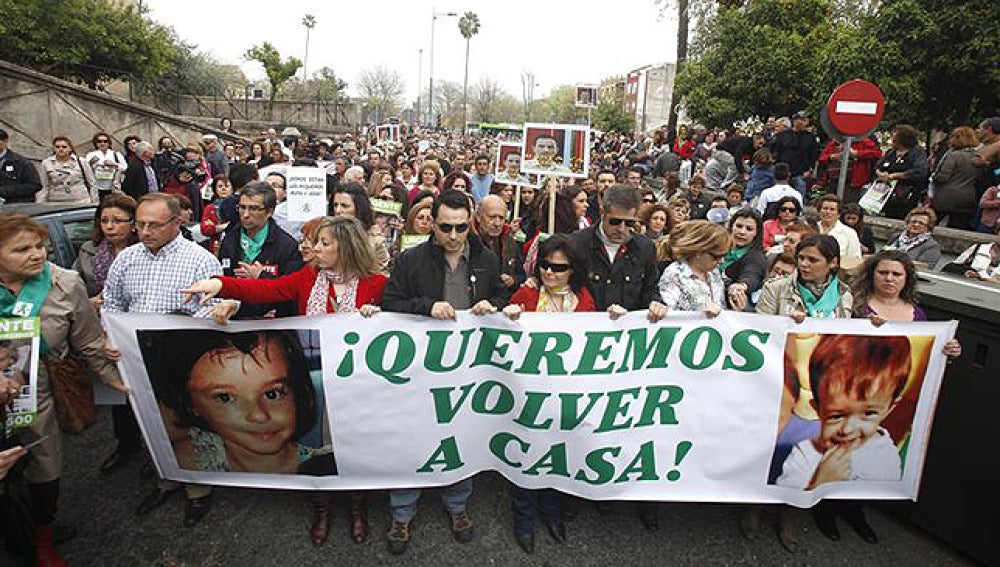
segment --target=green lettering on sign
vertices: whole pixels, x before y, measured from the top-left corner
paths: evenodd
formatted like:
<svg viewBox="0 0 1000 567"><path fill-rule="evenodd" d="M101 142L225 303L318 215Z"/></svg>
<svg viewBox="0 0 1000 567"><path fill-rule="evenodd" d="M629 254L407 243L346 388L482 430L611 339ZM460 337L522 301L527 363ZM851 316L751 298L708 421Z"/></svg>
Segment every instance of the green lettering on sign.
<svg viewBox="0 0 1000 567"><path fill-rule="evenodd" d="M764 364L764 355L762 351L759 347L767 343L770 333L749 329L736 333L732 338L731 346L736 353L744 358L744 363L741 365L737 365L731 356L726 356L723 365L723 370L736 370L744 372L754 372L761 369ZM750 343L752 338L757 339L759 343L758 347Z"/></svg>
<svg viewBox="0 0 1000 567"><path fill-rule="evenodd" d="M723 343L722 335L715 329L711 327L698 327L685 336L681 344L679 356L681 363L686 367L693 370L704 370L715 364L721 354ZM701 360L696 363L695 359L695 352L702 335L707 335L708 341Z"/></svg>
<svg viewBox="0 0 1000 567"><path fill-rule="evenodd" d="M560 332L537 332L529 334L530 339L529 348L521 367L516 372L520 374L541 374L540 365L544 358L546 366L546 375L567 375L561 355L571 347L572 339L569 334ZM552 347L547 346L550 340L554 341Z"/></svg>
<svg viewBox="0 0 1000 567"><path fill-rule="evenodd" d="M438 472L447 472L464 466L459 454L457 443L454 436L441 440L438 447L424 465L416 471L420 473L435 472L433 467L438 466L444 467Z"/></svg>
<svg viewBox="0 0 1000 567"><path fill-rule="evenodd" d="M593 477L588 476L587 471L582 469L577 472L574 478L592 485L596 485L605 484L613 479L615 471L615 465L608 459L616 457L621 453L621 447L607 447L591 451L585 458L586 466L596 475Z"/></svg>
<svg viewBox="0 0 1000 567"><path fill-rule="evenodd" d="M472 399L472 408L475 413L501 415L510 412L513 408L515 402L513 393L507 385L496 381L488 381L481 384L477 387ZM491 406L490 404L491 392L498 392Z"/></svg>
<svg viewBox="0 0 1000 567"><path fill-rule="evenodd" d="M504 370L510 370L513 364L513 361L498 361L494 360L494 354L504 358L509 350L510 344L499 344L499 340L501 336L510 337L515 343L520 340L523 332L519 331L485 327L480 329L481 337L476 352L475 357L470 367L483 366L492 366Z"/></svg>
<svg viewBox="0 0 1000 567"><path fill-rule="evenodd" d="M410 378L398 374L408 368L415 358L416 350L415 343L409 335L402 331L390 331L381 334L369 343L366 353L366 364L371 372L385 379L392 384L400 385L409 382ZM385 357L388 347L394 338L397 343L397 350L390 366L385 367Z"/></svg>
<svg viewBox="0 0 1000 567"><path fill-rule="evenodd" d="M610 331L585 332L587 338L579 365L573 373L574 375L589 374L609 374L613 372L614 362L597 368L598 359L606 362L610 356L613 345L604 346L606 339L612 339L616 342L621 339L622 330Z"/></svg>
<svg viewBox="0 0 1000 567"><path fill-rule="evenodd" d="M647 368L654 369L663 369L668 367L667 359L676 336L679 331L679 327L659 327L656 332L651 343L647 341L648 328L629 329L625 354L618 372ZM632 362L629 366L630 354ZM647 360L652 355L651 359L647 364Z"/></svg>
<svg viewBox="0 0 1000 567"><path fill-rule="evenodd" d="M655 460L655 452L653 441L648 441L641 445L639 450L635 457L623 471L619 477L615 480L615 483L630 482L629 475L634 474L639 474L635 481L654 481L660 479L656 473Z"/></svg>
<svg viewBox="0 0 1000 567"><path fill-rule="evenodd" d="M489 442L489 446L490 450L497 459L511 467L518 468L522 468L522 462L514 461L506 457L506 447L513 442L517 443L521 453L526 453L530 448L529 444L521 440L515 435L511 433L500 432L494 435Z"/></svg>
<svg viewBox="0 0 1000 567"><path fill-rule="evenodd" d="M476 384L470 383L460 387L461 394L458 400L453 404L451 394L456 388L454 387L433 388L430 390L433 400L438 424L445 424L450 423L472 391Z"/></svg>
<svg viewBox="0 0 1000 567"><path fill-rule="evenodd" d="M452 371L459 367L464 361L470 338L470 337L476 329L467 329L460 332L462 339L461 345L459 351L453 364L446 366L443 362L444 351L447 345L448 339L453 333L453 331L427 331L428 340L427 351L424 361L425 368L430 371L439 373Z"/></svg>
<svg viewBox="0 0 1000 567"><path fill-rule="evenodd" d="M539 474L540 469L547 469L549 475L556 475L565 477L569 477L567 453L565 443L559 443L550 447L549 451L544 454L535 464L523 471L525 475L530 475L534 476Z"/></svg>
<svg viewBox="0 0 1000 567"><path fill-rule="evenodd" d="M593 431L597 433L630 428L632 424L632 417L621 423L617 422L617 417L626 415L628 411L630 402L624 399L627 395L633 398L638 398L640 391L640 387L632 388L607 392L607 401L604 414L599 427Z"/></svg>

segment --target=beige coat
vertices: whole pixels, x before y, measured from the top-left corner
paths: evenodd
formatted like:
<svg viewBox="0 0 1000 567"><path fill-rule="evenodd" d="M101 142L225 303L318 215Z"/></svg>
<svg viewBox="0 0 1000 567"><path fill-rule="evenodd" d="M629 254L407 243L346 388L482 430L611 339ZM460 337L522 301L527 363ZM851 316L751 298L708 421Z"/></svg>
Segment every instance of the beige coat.
<svg viewBox="0 0 1000 567"><path fill-rule="evenodd" d="M50 355L59 358L65 357L71 350L80 355L103 382L108 384L121 382L115 364L103 355L103 334L95 310L89 301L85 287L77 273L49 263L53 284L40 312L42 334L50 348ZM32 428L41 435L49 435L48 439L30 451L33 456L26 469L26 476L31 483L48 482L60 478L62 463L62 446L61 431L58 425L48 375L44 364L39 362L38 417Z"/></svg>
<svg viewBox="0 0 1000 567"><path fill-rule="evenodd" d="M756 309L757 313L769 315L789 315L797 311L805 312L806 308L802 299L798 292L796 275L791 275L770 280L765 282ZM835 318L850 318L852 314L853 297L847 286L841 281L840 286L841 292L840 301L835 313Z"/></svg>

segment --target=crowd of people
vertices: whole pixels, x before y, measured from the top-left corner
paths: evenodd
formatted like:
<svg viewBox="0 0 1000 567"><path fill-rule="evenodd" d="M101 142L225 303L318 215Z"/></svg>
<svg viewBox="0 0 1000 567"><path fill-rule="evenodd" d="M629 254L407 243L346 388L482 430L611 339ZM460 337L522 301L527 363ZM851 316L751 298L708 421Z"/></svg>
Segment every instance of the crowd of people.
<svg viewBox="0 0 1000 567"><path fill-rule="evenodd" d="M672 311L695 311L714 318L726 309L803 319L862 317L875 323L926 319L916 300L916 267L934 268L942 253L931 232L942 216L965 228L974 221L998 235L995 242L975 246L943 269L967 277L1000 283L1000 228L996 184L1000 155L1000 118L986 119L977 133L961 126L948 135L948 149L928 162L911 127L898 125L886 154L868 137L851 146L850 188L859 189L873 179L895 181L905 229L879 251L858 205L814 186L830 188L823 166L840 160L842 149L832 141L821 151L806 114L769 120L763 132L747 133L683 128L672 141L660 130L647 139L610 132L594 138L588 177L543 177L537 187L505 184L494 177L497 138L419 131L402 140L350 136L313 140L292 129L266 132L252 142L222 141L210 134L183 147L167 136L153 144L129 136L120 155L105 132L93 135L94 151L80 157L66 137L56 138L42 178L7 146L7 134L0 129L0 196L9 201L96 202L94 235L80 250L72 272L46 262L46 227L23 214L0 213L0 315L9 316L26 303L40 320L49 358L76 352L107 384L124 391L114 363L122 354L101 334L101 312L153 313L233 319L401 312L448 320L464 309L475 315L600 311L615 319L630 311L646 311L652 325ZM27 458L17 445L0 453L0 477L14 469L31 487L39 562L65 565L53 547L62 450L45 365L39 368L39 433L49 436ZM534 527L539 514L552 540L562 543L578 503L552 490L536 491L509 486L516 542L529 554L534 548ZM326 215L301 223L288 217L286 167L326 167L329 208ZM185 488L184 525L195 526L211 509L212 487L159 480L136 510L142 516L164 505L174 491ZM130 407L114 406L115 449L99 467L108 476L141 452L142 438ZM385 537L393 554L406 551L421 490L390 490L392 520ZM470 542L476 529L467 509L473 478L441 490L456 540ZM878 539L855 504L816 510L820 531L837 540L836 516L841 515L869 543ZM309 536L319 546L326 540L331 511L328 494L309 497L314 519ZM350 530L356 543L369 539L366 493L350 496ZM781 514L780 540L789 550L798 546L790 515ZM657 506L643 502L637 512L646 529L658 530ZM759 514L752 506L739 523L746 538L757 537ZM0 377L0 406L7 406L22 384ZM934 201L925 203L928 170L934 172ZM954 339L944 347L947 357L959 356L961 346ZM800 439L790 439L782 447L786 456ZM222 470L240 470L237 462L221 462ZM961 195L942 210L942 196ZM983 186L983 199L967 198Z"/></svg>

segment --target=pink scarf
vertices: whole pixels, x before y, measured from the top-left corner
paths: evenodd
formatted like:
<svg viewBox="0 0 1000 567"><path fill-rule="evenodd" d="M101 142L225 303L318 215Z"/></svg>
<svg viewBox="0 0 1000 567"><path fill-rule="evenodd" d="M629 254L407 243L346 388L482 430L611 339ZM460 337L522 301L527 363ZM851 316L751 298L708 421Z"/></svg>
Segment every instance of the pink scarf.
<svg viewBox="0 0 1000 567"><path fill-rule="evenodd" d="M359 279L356 275L349 277L333 270L319 270L310 294L306 308L306 316L328 314L327 305L331 305L333 313L350 313L357 312L356 301ZM334 297L331 302L330 291L332 283L347 283L347 289L338 297Z"/></svg>

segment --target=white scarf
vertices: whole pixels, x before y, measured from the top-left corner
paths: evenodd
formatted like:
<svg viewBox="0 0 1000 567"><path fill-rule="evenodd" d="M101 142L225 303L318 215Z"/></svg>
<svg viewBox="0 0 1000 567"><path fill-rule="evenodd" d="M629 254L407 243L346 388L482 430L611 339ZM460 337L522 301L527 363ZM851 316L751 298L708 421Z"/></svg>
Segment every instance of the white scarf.
<svg viewBox="0 0 1000 567"><path fill-rule="evenodd" d="M310 293L306 308L306 316L328 314L327 305L331 304L333 313L348 313L357 312L356 301L359 279L356 275L349 277L333 270L324 269L319 271ZM330 288L332 283L347 283L344 293L330 301Z"/></svg>

